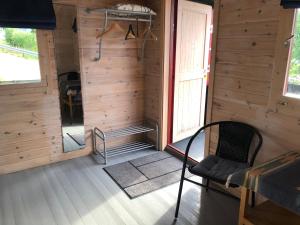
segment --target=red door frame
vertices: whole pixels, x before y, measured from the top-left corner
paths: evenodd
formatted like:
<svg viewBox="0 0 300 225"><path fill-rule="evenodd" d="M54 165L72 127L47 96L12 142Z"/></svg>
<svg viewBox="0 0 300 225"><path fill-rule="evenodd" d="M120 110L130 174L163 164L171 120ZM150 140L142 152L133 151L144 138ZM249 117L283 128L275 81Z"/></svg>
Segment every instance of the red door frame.
<svg viewBox="0 0 300 225"><path fill-rule="evenodd" d="M173 123L174 102L174 96L175 76L176 55L176 43L177 23L177 16L178 4L178 0L172 0L171 3L171 18L170 45L170 57L169 62L170 66L169 73L169 87L168 108L168 126L167 139L167 143L168 145L172 143Z"/></svg>
<svg viewBox="0 0 300 225"><path fill-rule="evenodd" d="M167 142L168 146L174 149L175 150L181 152L173 146L169 145L172 143L173 130L173 126L174 104L174 99L175 77L176 55L176 44L177 22L178 0L172 0L171 3L171 19L170 46L170 57L169 61L170 65L169 76L169 87L168 108L168 123ZM206 93L205 112L204 119L204 123L206 123L207 104L207 100L209 81L210 73L207 74ZM211 32L210 38L209 61L209 65L210 67L211 59L212 37L212 33ZM212 19L211 24L213 24L213 16Z"/></svg>

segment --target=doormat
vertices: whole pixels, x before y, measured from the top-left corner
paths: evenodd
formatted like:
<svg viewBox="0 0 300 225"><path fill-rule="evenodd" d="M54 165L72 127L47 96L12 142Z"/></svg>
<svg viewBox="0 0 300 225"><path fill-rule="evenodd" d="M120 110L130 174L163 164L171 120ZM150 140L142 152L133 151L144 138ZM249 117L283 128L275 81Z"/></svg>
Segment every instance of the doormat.
<svg viewBox="0 0 300 225"><path fill-rule="evenodd" d="M159 152L153 154L118 164L110 166L103 168L108 174L119 186L131 199L151 192L175 183L180 181L183 162L171 155L165 152ZM192 175L186 170L186 178Z"/></svg>

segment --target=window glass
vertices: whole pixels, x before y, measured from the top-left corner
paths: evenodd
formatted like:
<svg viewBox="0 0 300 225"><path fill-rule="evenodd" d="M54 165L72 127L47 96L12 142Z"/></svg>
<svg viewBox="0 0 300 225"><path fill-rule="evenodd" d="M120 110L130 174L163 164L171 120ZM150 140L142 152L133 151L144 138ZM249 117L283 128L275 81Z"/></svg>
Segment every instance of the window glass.
<svg viewBox="0 0 300 225"><path fill-rule="evenodd" d="M0 28L0 85L7 84L29 83L33 83L40 82L41 80L39 61L37 42L36 33L36 29L6 28Z"/></svg>
<svg viewBox="0 0 300 225"><path fill-rule="evenodd" d="M286 91L286 95L300 98L300 14L300 10L298 9L297 9L295 22L294 23L294 35L291 48L290 62L289 64L287 80Z"/></svg>

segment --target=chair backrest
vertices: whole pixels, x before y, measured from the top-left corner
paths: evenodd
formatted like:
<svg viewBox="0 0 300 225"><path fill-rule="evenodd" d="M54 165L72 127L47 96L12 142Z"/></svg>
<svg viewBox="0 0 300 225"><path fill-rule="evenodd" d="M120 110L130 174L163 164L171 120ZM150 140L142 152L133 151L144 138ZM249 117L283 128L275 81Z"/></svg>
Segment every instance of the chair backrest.
<svg viewBox="0 0 300 225"><path fill-rule="evenodd" d="M239 122L231 121L221 121L217 124L219 124L219 138L216 153L219 157L239 162L243 163L247 163L252 166L257 153L262 144L262 138L260 134L257 129L247 124ZM255 136L259 137L257 145L254 149L254 153L250 154L250 148Z"/></svg>

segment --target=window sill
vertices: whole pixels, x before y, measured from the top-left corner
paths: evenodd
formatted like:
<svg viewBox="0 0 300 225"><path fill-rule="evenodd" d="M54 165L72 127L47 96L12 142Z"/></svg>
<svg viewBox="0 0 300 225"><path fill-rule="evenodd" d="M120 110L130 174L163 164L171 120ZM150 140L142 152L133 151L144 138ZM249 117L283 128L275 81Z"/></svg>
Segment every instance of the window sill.
<svg viewBox="0 0 300 225"><path fill-rule="evenodd" d="M34 83L22 83L0 84L0 95L17 95L28 94L33 93L31 94L38 93L46 93L47 91L47 82L46 80L42 80L42 81Z"/></svg>

